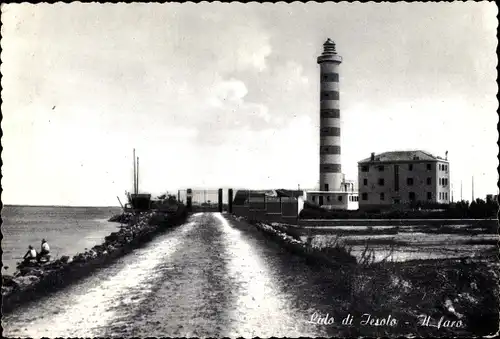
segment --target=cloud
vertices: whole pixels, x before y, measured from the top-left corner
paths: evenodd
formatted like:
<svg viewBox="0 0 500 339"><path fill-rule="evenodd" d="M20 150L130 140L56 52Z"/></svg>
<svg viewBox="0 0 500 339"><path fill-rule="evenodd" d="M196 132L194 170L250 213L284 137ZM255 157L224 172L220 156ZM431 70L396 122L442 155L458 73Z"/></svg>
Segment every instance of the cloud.
<svg viewBox="0 0 500 339"><path fill-rule="evenodd" d="M113 204L116 193L130 186L130 151L134 146L141 155L144 190L189 184L193 181L208 185L229 182L233 185L253 186L312 185L317 181L319 106L319 68L315 60L326 37L334 39L343 61L340 74L343 167L351 177L356 177L356 162L373 151L404 147L425 148L441 154L448 148L455 164L454 176L466 176L475 171L485 172L482 191L490 190L496 184L496 91L496 47L497 7L492 3L414 4L233 4L60 4L14 4L2 6L2 115L5 201L21 202L28 198L37 203L64 203L65 199L82 204L95 204L95 185L103 188L102 196Z"/></svg>

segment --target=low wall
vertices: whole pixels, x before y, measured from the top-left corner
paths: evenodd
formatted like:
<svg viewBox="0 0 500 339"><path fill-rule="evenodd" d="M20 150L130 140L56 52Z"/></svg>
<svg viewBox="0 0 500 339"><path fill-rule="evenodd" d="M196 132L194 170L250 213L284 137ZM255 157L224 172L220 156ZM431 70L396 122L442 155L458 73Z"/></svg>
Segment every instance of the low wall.
<svg viewBox="0 0 500 339"><path fill-rule="evenodd" d="M10 312L21 305L62 288L88 275L94 271L110 264L115 260L153 239L155 235L170 229L185 222L188 213L183 208L176 215L160 216L153 213L143 213L137 217L128 225L106 237L104 244L94 246L91 250L76 255L71 259L63 257L41 267L28 267L17 271L15 277L9 276L2 276L2 311L6 313Z"/></svg>
<svg viewBox="0 0 500 339"><path fill-rule="evenodd" d="M295 215L288 216L281 213L281 209L278 211L277 207L273 208L264 210L250 210L248 206L233 206L233 214L237 216L247 218L248 220L252 220L266 222L276 222L293 224L297 224L297 216Z"/></svg>
<svg viewBox="0 0 500 339"><path fill-rule="evenodd" d="M474 225L488 227L493 227L499 223L496 219L299 219L298 226L315 226L319 227L336 226L399 226L422 225L440 226L441 225ZM296 223L290 223L292 226Z"/></svg>

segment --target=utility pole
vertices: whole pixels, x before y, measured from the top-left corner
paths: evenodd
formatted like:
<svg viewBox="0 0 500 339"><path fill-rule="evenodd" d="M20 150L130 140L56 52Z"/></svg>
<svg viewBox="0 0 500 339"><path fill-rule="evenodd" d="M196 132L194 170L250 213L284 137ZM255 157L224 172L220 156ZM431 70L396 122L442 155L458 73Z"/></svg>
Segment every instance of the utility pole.
<svg viewBox="0 0 500 339"><path fill-rule="evenodd" d="M474 201L474 176L472 176L472 201L470 202Z"/></svg>
<svg viewBox="0 0 500 339"><path fill-rule="evenodd" d="M137 187L136 190L136 194L140 193L139 192L139 157L137 157L137 179L136 183Z"/></svg>
<svg viewBox="0 0 500 339"><path fill-rule="evenodd" d="M137 180L136 171L136 164L135 147L133 150L133 158L134 178L133 182L134 186L134 194L137 194L137 189L136 178Z"/></svg>

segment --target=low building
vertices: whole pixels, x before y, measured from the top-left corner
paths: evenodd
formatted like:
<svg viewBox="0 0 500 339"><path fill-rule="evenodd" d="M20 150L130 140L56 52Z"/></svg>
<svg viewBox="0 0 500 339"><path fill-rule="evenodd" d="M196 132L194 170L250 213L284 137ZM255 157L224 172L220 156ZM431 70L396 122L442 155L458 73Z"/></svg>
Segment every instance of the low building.
<svg viewBox="0 0 500 339"><path fill-rule="evenodd" d="M304 191L304 200L308 202L319 206L326 209L337 210L358 210L358 192L354 180L347 180L343 179L341 186L341 190L335 191Z"/></svg>
<svg viewBox="0 0 500 339"><path fill-rule="evenodd" d="M392 207L396 205L407 205L419 202L423 204L430 203L450 204L450 173L449 162L445 159L441 158L420 150L414 151L395 151L378 154L372 153L370 157L358 162L359 209L383 209Z"/></svg>

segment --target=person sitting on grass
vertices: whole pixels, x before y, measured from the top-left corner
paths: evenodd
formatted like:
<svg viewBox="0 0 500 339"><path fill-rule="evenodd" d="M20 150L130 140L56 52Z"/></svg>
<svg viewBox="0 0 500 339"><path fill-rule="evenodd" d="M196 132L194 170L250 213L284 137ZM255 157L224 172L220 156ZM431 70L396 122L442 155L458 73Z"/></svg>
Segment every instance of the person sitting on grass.
<svg viewBox="0 0 500 339"><path fill-rule="evenodd" d="M23 257L25 265L27 263L28 263L32 262L37 259L37 253L35 249L30 245L28 250L24 257Z"/></svg>
<svg viewBox="0 0 500 339"><path fill-rule="evenodd" d="M44 239L42 239L41 246L41 250L38 257L38 261L39 261L44 257L48 257L50 252L50 248L46 240Z"/></svg>

